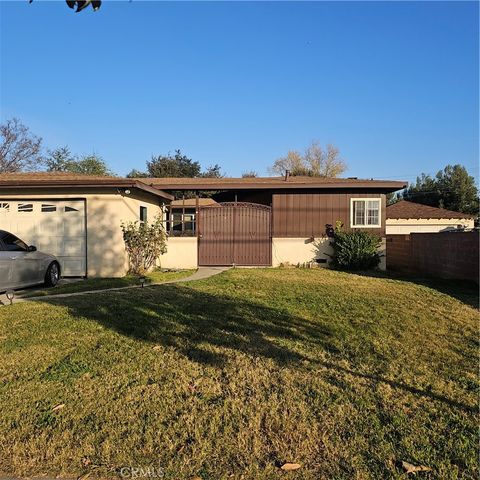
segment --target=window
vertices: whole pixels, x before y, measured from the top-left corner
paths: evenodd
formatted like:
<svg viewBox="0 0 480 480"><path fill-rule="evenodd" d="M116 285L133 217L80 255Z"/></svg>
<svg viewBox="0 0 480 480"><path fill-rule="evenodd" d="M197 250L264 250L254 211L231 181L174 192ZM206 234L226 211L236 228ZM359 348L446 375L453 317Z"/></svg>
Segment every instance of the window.
<svg viewBox="0 0 480 480"><path fill-rule="evenodd" d="M195 236L196 222L195 208L171 208L167 214L167 232L173 236Z"/></svg>
<svg viewBox="0 0 480 480"><path fill-rule="evenodd" d="M140 207L140 221L143 222L147 222L147 207L141 206Z"/></svg>
<svg viewBox="0 0 480 480"><path fill-rule="evenodd" d="M41 212L55 212L56 210L56 206L54 205L46 204L42 204L41 207Z"/></svg>
<svg viewBox="0 0 480 480"><path fill-rule="evenodd" d="M10 208L10 204L5 202L1 202L0 205L0 211L4 211L8 212Z"/></svg>
<svg viewBox="0 0 480 480"><path fill-rule="evenodd" d="M0 232L0 240L3 244L4 249L7 251L28 251L28 246L21 240L14 235L8 232Z"/></svg>
<svg viewBox="0 0 480 480"><path fill-rule="evenodd" d="M77 209L69 206L65 206L65 212L76 212L79 210Z"/></svg>
<svg viewBox="0 0 480 480"><path fill-rule="evenodd" d="M19 203L18 206L18 212L33 212L33 204L21 203Z"/></svg>
<svg viewBox="0 0 480 480"><path fill-rule="evenodd" d="M377 228L381 226L380 208L381 200L379 199L357 198L353 198L351 201L351 228Z"/></svg>

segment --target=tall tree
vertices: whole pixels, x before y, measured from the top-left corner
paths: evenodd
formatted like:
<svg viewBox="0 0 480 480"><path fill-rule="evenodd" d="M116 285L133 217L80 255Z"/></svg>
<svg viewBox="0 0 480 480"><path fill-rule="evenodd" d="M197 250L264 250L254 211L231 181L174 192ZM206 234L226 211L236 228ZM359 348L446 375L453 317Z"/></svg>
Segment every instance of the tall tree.
<svg viewBox="0 0 480 480"><path fill-rule="evenodd" d="M283 175L287 169L291 175L321 176L322 177L336 177L342 174L347 168L345 161L341 159L339 149L329 143L325 151L317 141L313 141L303 155L297 151L289 151L286 157L282 157L276 160L270 169L272 173Z"/></svg>
<svg viewBox="0 0 480 480"><path fill-rule="evenodd" d="M223 178L225 175L221 172L221 168L220 165L216 164L215 165L209 166L204 172L200 173L199 177L208 178Z"/></svg>
<svg viewBox="0 0 480 480"><path fill-rule="evenodd" d="M41 152L42 144L42 139L32 134L27 127L16 118L13 118L0 125L0 173L6 173L37 170L41 168L42 164L42 156Z"/></svg>
<svg viewBox="0 0 480 480"><path fill-rule="evenodd" d="M149 176L148 173L140 171L136 169L132 169L126 176L128 178L144 178Z"/></svg>
<svg viewBox="0 0 480 480"><path fill-rule="evenodd" d="M458 164L456 165L447 165L443 170L438 172L436 177L437 181L438 189L440 193L440 206L456 211L473 214L478 214L479 204L478 190L475 184L475 180L468 172L464 166Z"/></svg>
<svg viewBox="0 0 480 480"><path fill-rule="evenodd" d="M410 185L406 191L402 195L403 199L422 204L438 207L440 203L440 194L438 190L436 179L424 173L416 178L416 182L414 185Z"/></svg>
<svg viewBox="0 0 480 480"><path fill-rule="evenodd" d="M64 146L56 149L48 151L48 155L45 159L45 163L48 171L55 172L68 172L86 175L103 176L107 176L113 174L101 157L95 154L87 155L79 158L73 155L68 147Z"/></svg>
<svg viewBox="0 0 480 480"><path fill-rule="evenodd" d="M173 156L171 154L165 155L152 156L152 160L147 162L148 177L198 177L201 172L201 168L199 162L194 161L181 153L181 152L178 148Z"/></svg>
<svg viewBox="0 0 480 480"><path fill-rule="evenodd" d="M479 211L479 202L478 191L473 177L469 175L465 167L457 164L458 165L447 165L444 169L439 171L434 178L424 174L417 178L416 184L408 188L403 197L404 199L424 204L448 209L470 214L478 215Z"/></svg>
<svg viewBox="0 0 480 480"><path fill-rule="evenodd" d="M84 156L78 160L72 167L71 171L76 173L88 175L107 176L113 175L113 173L108 167L104 159L96 154L94 154Z"/></svg>
<svg viewBox="0 0 480 480"><path fill-rule="evenodd" d="M298 151L290 150L285 157L281 157L277 159L269 170L272 174L284 175L287 170L293 175L306 175L306 168L304 160L301 154Z"/></svg>
<svg viewBox="0 0 480 480"><path fill-rule="evenodd" d="M47 170L51 172L61 172L68 171L71 164L76 161L75 157L72 154L68 146L64 146L53 150L48 150L47 155L44 160Z"/></svg>
<svg viewBox="0 0 480 480"><path fill-rule="evenodd" d="M394 192L386 194L386 200L387 206L392 205L398 202L402 199L402 197L401 193L397 192Z"/></svg>

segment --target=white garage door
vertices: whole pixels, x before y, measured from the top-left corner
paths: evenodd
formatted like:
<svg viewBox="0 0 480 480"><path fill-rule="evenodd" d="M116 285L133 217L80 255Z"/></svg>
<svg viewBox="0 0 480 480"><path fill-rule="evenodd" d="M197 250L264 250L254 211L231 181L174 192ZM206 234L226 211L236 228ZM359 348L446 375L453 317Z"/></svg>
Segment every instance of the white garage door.
<svg viewBox="0 0 480 480"><path fill-rule="evenodd" d="M9 231L24 240L27 244L36 246L39 251L55 255L60 261L63 276L86 276L86 240L85 217L85 204L83 200L13 200L0 198L0 229Z"/></svg>

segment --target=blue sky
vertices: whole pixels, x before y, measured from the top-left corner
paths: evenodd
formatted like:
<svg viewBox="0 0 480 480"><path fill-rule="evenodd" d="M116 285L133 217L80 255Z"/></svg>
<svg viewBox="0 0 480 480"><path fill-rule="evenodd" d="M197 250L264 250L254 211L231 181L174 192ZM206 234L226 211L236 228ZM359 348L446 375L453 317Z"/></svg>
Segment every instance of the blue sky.
<svg viewBox="0 0 480 480"><path fill-rule="evenodd" d="M218 162L231 177L251 168L264 175L275 159L291 149L301 150L313 140L337 145L349 165L348 176L414 180L419 172L434 173L448 163L462 163L478 177L479 148L478 37L478 3L472 2L204 2L104 1L100 11L75 14L64 2L22 1L0 2L0 95L1 119L17 116L51 148L68 144L74 153L99 153L118 174L125 174L133 168L142 169L152 154L172 152L177 148L206 167Z"/></svg>

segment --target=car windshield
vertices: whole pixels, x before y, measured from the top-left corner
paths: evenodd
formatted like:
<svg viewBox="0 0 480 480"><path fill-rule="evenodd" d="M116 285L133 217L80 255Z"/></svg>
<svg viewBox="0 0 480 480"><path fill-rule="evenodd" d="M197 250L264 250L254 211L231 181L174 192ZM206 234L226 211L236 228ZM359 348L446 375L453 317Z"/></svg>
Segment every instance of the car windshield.
<svg viewBox="0 0 480 480"><path fill-rule="evenodd" d="M4 231L0 231L0 243L2 243L3 250L10 251L27 251L28 249L27 244L14 235L8 232Z"/></svg>

